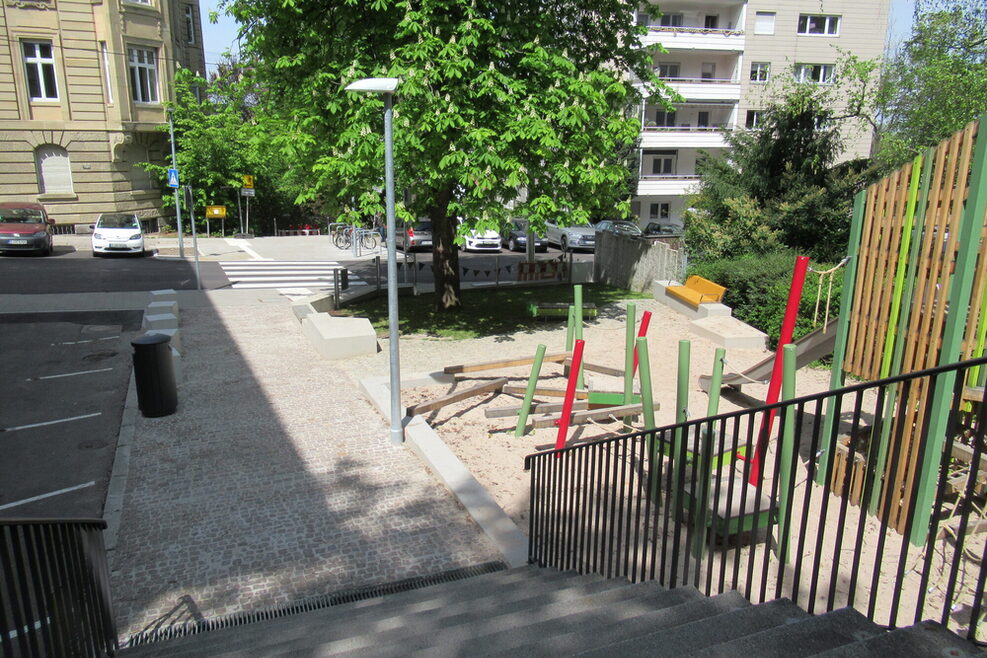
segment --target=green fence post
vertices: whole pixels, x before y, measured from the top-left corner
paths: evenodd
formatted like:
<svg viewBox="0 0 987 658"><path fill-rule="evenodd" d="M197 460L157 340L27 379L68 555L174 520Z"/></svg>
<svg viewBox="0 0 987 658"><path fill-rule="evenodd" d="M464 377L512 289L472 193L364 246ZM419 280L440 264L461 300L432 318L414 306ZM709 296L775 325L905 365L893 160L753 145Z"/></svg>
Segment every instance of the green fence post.
<svg viewBox="0 0 987 658"><path fill-rule="evenodd" d="M625 361L624 378L624 405L632 404L633 398L633 371L635 338L636 306L634 303L628 303L626 313Z"/></svg>
<svg viewBox="0 0 987 658"><path fill-rule="evenodd" d="M707 406L707 416L715 416L718 412L718 407L721 393L723 372L725 359L725 348L716 348L714 356L714 365L710 379L709 392L709 398Z"/></svg>
<svg viewBox="0 0 987 658"><path fill-rule="evenodd" d="M641 401L642 405L645 430L652 430L656 428L652 384L650 369L649 356L647 352L647 339L644 337L636 338L636 342L639 360Z"/></svg>
<svg viewBox="0 0 987 658"><path fill-rule="evenodd" d="M523 436L527 418L529 413L536 387L546 349L545 344L538 344L536 353L529 378L525 395L519 414L518 421L514 434L515 438Z"/></svg>
<svg viewBox="0 0 987 658"><path fill-rule="evenodd" d="M582 285L574 285L575 326L574 335L576 340L583 340L583 294ZM584 388L583 375L583 367L581 362L577 376L577 388L581 390Z"/></svg>
<svg viewBox="0 0 987 658"><path fill-rule="evenodd" d="M676 425L686 422L688 414L688 398L690 371L690 361L691 343L687 340L680 340L678 346L678 363L675 419ZM673 441L672 466L672 515L679 515L681 501L679 476L681 465L678 460L684 455L684 440L683 431L681 427L674 429Z"/></svg>
<svg viewBox="0 0 987 658"><path fill-rule="evenodd" d="M795 447L795 409L790 406L784 408L784 417L779 455L780 464L779 491L779 512L778 527L779 531L778 558L783 564L788 562L790 520L789 516L793 492L790 488L792 483L792 465ZM782 399L787 401L796 398L797 347L790 344L784 347L783 369Z"/></svg>

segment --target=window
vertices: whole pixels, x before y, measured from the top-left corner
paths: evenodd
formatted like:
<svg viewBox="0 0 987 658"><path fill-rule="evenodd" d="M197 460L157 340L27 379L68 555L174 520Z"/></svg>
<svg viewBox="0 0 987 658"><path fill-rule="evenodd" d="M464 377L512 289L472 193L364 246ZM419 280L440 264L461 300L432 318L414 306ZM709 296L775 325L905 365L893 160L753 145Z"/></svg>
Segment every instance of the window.
<svg viewBox="0 0 987 658"><path fill-rule="evenodd" d="M751 129L757 128L761 123L762 111L758 110L748 110L746 114L746 119L745 124L746 128Z"/></svg>
<svg viewBox="0 0 987 658"><path fill-rule="evenodd" d="M664 111L656 111L656 125L660 127L675 127L676 114L675 111L668 112Z"/></svg>
<svg viewBox="0 0 987 658"><path fill-rule="evenodd" d="M707 80L711 80L715 78L716 67L715 63L701 63L701 79Z"/></svg>
<svg viewBox="0 0 987 658"><path fill-rule="evenodd" d="M821 84L828 84L833 82L834 74L834 65L830 64L796 64L794 68L794 77L797 82Z"/></svg>
<svg viewBox="0 0 987 658"><path fill-rule="evenodd" d="M137 103L158 103L156 54L153 50L138 48L128 48L129 58L129 64L133 101Z"/></svg>
<svg viewBox="0 0 987 658"><path fill-rule="evenodd" d="M659 63L657 67L658 74L660 78L672 79L680 77L680 63Z"/></svg>
<svg viewBox="0 0 987 658"><path fill-rule="evenodd" d="M649 216L651 220L667 220L670 215L670 203L664 202L662 203L654 203L650 204L650 214Z"/></svg>
<svg viewBox="0 0 987 658"><path fill-rule="evenodd" d="M710 127L710 111L698 111L697 125L700 127Z"/></svg>
<svg viewBox="0 0 987 658"><path fill-rule="evenodd" d="M838 36L840 25L840 16L816 15L809 15L801 14L798 20L798 29L797 31L799 35L815 35Z"/></svg>
<svg viewBox="0 0 987 658"><path fill-rule="evenodd" d="M646 27L651 25L651 18L649 14L642 12L638 12L637 15L636 24L639 26L644 26Z"/></svg>
<svg viewBox="0 0 987 658"><path fill-rule="evenodd" d="M35 153L40 192L42 194L74 193L69 155L63 147L48 144L38 147Z"/></svg>
<svg viewBox="0 0 987 658"><path fill-rule="evenodd" d="M718 29L718 15L706 15L705 18L704 25L705 29Z"/></svg>
<svg viewBox="0 0 987 658"><path fill-rule="evenodd" d="M195 29L194 10L191 5L186 5L184 8L184 18L186 33L186 40L187 44L192 45L196 44L195 35Z"/></svg>
<svg viewBox="0 0 987 658"><path fill-rule="evenodd" d="M770 62L752 62L750 72L750 80L753 82L767 82L770 77Z"/></svg>
<svg viewBox="0 0 987 658"><path fill-rule="evenodd" d="M51 41L24 41L22 47L30 100L51 101L58 100L54 59Z"/></svg>
<svg viewBox="0 0 987 658"><path fill-rule="evenodd" d="M775 19L776 14L773 12L756 12L755 18L754 33L757 35L774 35Z"/></svg>
<svg viewBox="0 0 987 658"><path fill-rule="evenodd" d="M676 167L677 151L654 151L649 154L653 156L652 165L652 175L674 175Z"/></svg>
<svg viewBox="0 0 987 658"><path fill-rule="evenodd" d="M664 27L682 27L683 15L679 13L675 14L663 14L660 19L660 25Z"/></svg>

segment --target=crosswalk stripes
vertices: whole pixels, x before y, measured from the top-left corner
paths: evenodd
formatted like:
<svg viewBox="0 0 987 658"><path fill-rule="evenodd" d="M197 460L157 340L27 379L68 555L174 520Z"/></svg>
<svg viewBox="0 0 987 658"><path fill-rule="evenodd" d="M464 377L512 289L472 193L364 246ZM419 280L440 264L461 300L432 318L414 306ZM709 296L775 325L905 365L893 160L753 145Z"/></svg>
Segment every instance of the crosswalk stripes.
<svg viewBox="0 0 987 658"><path fill-rule="evenodd" d="M346 269L337 261L220 261L219 264L234 289L276 289L288 296L299 296L311 294L317 290L329 290L333 288L334 272ZM364 286L369 285L351 272L348 278L349 286Z"/></svg>

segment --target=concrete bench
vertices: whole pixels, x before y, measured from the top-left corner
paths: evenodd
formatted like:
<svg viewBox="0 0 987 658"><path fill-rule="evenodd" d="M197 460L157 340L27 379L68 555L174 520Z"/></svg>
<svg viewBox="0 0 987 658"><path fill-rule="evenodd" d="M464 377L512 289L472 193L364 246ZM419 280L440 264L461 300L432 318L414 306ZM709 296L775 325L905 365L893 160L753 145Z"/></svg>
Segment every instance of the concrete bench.
<svg viewBox="0 0 987 658"><path fill-rule="evenodd" d="M684 286L666 286L666 294L673 296L696 308L703 303L718 303L722 301L726 288L697 275L689 276Z"/></svg>
<svg viewBox="0 0 987 658"><path fill-rule="evenodd" d="M318 353L329 359L341 359L356 356L375 354L378 350L376 334L370 321L366 318L344 317L334 317L324 313L312 313L301 318L301 331L309 340Z"/></svg>

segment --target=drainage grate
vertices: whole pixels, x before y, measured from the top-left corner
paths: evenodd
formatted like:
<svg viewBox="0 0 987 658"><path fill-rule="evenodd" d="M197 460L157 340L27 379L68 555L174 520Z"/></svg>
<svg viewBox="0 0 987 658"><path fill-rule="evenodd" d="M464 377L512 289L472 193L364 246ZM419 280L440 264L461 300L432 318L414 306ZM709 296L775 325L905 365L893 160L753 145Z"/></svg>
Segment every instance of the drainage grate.
<svg viewBox="0 0 987 658"><path fill-rule="evenodd" d="M220 629L238 626L327 608L339 605L427 587L460 580L508 569L507 565L499 560L450 570L426 576L420 576L387 583L360 587L308 598L295 602L249 612L236 613L208 620L189 621L163 628L133 634L125 643L124 647L134 647Z"/></svg>

